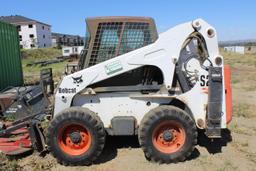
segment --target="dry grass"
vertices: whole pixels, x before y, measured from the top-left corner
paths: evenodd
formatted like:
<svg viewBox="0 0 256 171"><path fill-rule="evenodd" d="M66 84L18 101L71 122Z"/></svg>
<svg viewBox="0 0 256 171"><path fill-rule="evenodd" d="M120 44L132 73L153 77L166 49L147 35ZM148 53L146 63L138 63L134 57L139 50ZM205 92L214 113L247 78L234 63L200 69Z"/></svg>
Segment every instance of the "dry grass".
<svg viewBox="0 0 256 171"><path fill-rule="evenodd" d="M235 140L232 144L232 146L234 146L236 150L237 150L243 153L244 155L245 153L245 157L249 160L256 164L256 153L251 152L248 142L244 142L244 143L236 141Z"/></svg>
<svg viewBox="0 0 256 171"><path fill-rule="evenodd" d="M256 55L243 55L231 53L222 52L225 59L225 63L231 66L232 76L232 83L235 88L241 88L245 90L246 91L256 91Z"/></svg>
<svg viewBox="0 0 256 171"><path fill-rule="evenodd" d="M237 117L243 117L248 118L255 117L253 109L253 105L252 105L241 103L237 104L234 104L233 107L233 115Z"/></svg>
<svg viewBox="0 0 256 171"><path fill-rule="evenodd" d="M251 135L253 135L248 133L248 129L245 127L238 126L238 124L236 123L232 123L229 127L229 129L233 132L237 133L238 134Z"/></svg>
<svg viewBox="0 0 256 171"><path fill-rule="evenodd" d="M226 52L222 49L220 49L220 53L224 56L225 60L225 63L231 66L231 67L235 66L244 65L255 67L256 67L256 54L246 54L246 55L230 52Z"/></svg>
<svg viewBox="0 0 256 171"><path fill-rule="evenodd" d="M238 170L238 167L236 167L231 163L233 162L231 162L227 160L228 161L225 161L222 168L217 170L220 171L233 171Z"/></svg>
<svg viewBox="0 0 256 171"><path fill-rule="evenodd" d="M13 159L13 160L7 158L4 154L0 153L0 171L17 171L21 170L20 166L18 164L17 160Z"/></svg>

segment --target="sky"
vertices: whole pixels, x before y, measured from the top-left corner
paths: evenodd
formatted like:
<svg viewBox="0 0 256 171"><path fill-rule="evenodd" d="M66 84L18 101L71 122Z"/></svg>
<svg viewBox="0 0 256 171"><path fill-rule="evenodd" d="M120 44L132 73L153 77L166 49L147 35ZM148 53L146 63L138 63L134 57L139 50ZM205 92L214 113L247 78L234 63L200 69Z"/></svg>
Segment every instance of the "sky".
<svg viewBox="0 0 256 171"><path fill-rule="evenodd" d="M216 28L218 35L218 39L222 41L233 40L256 39L256 1L252 0L202 0L121 0L92 0L88 1L84 0L14 0L2 0L0 7L0 16L15 15L21 15L30 18L52 25L52 32L71 34L85 36L85 17L108 16L148 16L154 18L159 33L163 32L172 27L181 23L193 20L197 18L202 18Z"/></svg>

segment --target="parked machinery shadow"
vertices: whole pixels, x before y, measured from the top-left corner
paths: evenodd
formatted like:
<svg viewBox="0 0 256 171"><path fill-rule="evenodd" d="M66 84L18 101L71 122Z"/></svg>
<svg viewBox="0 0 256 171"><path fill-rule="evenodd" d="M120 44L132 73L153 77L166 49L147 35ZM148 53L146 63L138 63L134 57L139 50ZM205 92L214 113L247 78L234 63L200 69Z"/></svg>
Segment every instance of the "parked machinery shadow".
<svg viewBox="0 0 256 171"><path fill-rule="evenodd" d="M10 160L16 160L21 159L25 157L27 157L34 154L34 153L38 153L39 156L41 154L33 150L31 150L26 152L25 152L21 154L15 155L6 155L6 158ZM1 171L1 167L0 169Z"/></svg>
<svg viewBox="0 0 256 171"><path fill-rule="evenodd" d="M102 153L99 157L94 163L97 164L104 163L109 161L113 159L117 156L117 150L121 148L140 148L139 142L138 141L138 137L136 136L107 136L105 146Z"/></svg>
<svg viewBox="0 0 256 171"><path fill-rule="evenodd" d="M193 152L191 154L185 161L188 161L193 160L199 157L200 155L200 153L198 149L196 147Z"/></svg>
<svg viewBox="0 0 256 171"><path fill-rule="evenodd" d="M226 129L223 129L221 133L223 137L214 139L209 139L205 134L203 130L199 130L198 133L198 145L206 148L209 153L213 154L222 152L222 147L225 146L230 142L232 142L232 138L230 130Z"/></svg>
<svg viewBox="0 0 256 171"><path fill-rule="evenodd" d="M99 164L107 162L113 160L117 155L117 150L123 148L141 148L138 141L138 137L136 136L107 136L106 139L106 143L104 149L102 153L99 157L94 163L95 164ZM193 160L199 157L200 155L200 153L197 148L195 148L191 155L187 160ZM146 156L144 157L148 160L149 160Z"/></svg>

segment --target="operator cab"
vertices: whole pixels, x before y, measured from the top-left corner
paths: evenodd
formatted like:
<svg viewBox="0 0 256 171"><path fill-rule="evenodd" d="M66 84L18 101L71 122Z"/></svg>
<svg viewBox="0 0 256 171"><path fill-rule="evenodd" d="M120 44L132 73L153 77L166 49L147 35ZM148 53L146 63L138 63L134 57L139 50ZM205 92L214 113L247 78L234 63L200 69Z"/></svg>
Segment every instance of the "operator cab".
<svg viewBox="0 0 256 171"><path fill-rule="evenodd" d="M158 36L154 20L148 17L98 17L94 18L86 18L86 29L85 48L80 58L78 65L79 70L86 68L107 60L134 50L143 47L152 43L157 40Z"/></svg>

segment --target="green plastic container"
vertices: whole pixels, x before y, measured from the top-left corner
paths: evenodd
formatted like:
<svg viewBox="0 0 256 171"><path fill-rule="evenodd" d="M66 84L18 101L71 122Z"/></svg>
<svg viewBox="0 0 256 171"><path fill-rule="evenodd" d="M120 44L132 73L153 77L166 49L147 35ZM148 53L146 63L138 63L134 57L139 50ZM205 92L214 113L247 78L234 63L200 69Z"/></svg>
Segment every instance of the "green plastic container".
<svg viewBox="0 0 256 171"><path fill-rule="evenodd" d="M13 25L7 23L1 22L0 23L0 91L8 87L15 86L22 86L23 84L23 77L21 59L19 40L17 28Z"/></svg>

